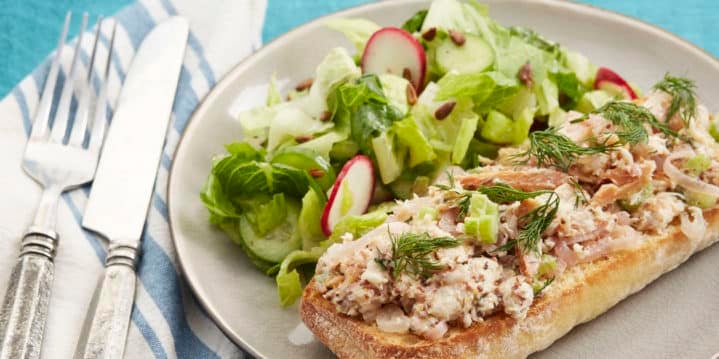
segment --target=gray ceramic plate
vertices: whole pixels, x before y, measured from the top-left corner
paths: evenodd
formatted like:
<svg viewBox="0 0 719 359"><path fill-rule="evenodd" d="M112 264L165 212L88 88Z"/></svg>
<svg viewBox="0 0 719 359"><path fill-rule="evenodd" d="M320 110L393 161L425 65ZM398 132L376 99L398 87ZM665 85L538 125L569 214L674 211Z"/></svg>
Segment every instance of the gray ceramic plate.
<svg viewBox="0 0 719 359"><path fill-rule="evenodd" d="M242 135L229 113L264 102L267 79L275 71L286 90L294 83L311 76L316 65L333 46L351 46L343 37L323 27L323 18L295 30L274 41L236 67L214 88L197 109L178 148L169 184L169 205L172 233L185 277L209 314L232 340L259 357L276 358L316 358L332 355L300 325L297 307L279 308L274 281L255 270L240 250L207 222L208 216L199 199L199 192L208 174L212 156L223 152L222 144L239 140ZM623 302L599 318L576 329L536 357L550 358L613 357L659 357L708 358L719 349L719 247L715 246L693 257L689 262ZM719 93L719 62L687 42L649 25L606 11L562 1L538 0L488 0L491 15L504 25L520 25L532 28L552 39L584 53L595 63L615 69L646 89L668 71L696 79L702 100L713 110L717 110L716 98ZM384 25L397 25L429 2L416 0L380 2L355 8L333 15L343 17L365 17Z"/></svg>

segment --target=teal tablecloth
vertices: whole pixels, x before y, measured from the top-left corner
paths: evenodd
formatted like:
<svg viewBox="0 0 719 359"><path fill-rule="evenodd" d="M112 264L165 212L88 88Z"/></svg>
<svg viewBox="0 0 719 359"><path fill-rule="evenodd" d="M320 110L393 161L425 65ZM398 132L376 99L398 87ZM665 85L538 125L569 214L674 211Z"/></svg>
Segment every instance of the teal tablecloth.
<svg viewBox="0 0 719 359"><path fill-rule="evenodd" d="M4 96L12 87L38 64L55 45L58 27L65 12L69 9L76 11L88 11L92 14L111 14L132 0L9 0L0 2L0 97ZM655 24L677 34L702 47L714 55L719 57L719 40L715 24L719 18L719 0L581 0L580 1L626 14ZM271 40L290 29L321 15L366 2L371 0L268 0L266 23L263 35L265 41Z"/></svg>

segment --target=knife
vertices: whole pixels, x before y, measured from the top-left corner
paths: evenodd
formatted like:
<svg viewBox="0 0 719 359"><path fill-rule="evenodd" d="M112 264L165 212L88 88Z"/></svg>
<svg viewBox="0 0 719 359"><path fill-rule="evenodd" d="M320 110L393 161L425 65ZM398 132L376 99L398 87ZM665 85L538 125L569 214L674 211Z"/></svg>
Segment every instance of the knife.
<svg viewBox="0 0 719 359"><path fill-rule="evenodd" d="M182 17L173 17L159 24L143 40L133 60L118 100L116 110L101 155L89 199L86 205L82 226L99 234L109 241L104 275L100 280L77 347L76 358L123 358L136 284L135 267L143 228L151 197L178 83L190 26Z"/></svg>

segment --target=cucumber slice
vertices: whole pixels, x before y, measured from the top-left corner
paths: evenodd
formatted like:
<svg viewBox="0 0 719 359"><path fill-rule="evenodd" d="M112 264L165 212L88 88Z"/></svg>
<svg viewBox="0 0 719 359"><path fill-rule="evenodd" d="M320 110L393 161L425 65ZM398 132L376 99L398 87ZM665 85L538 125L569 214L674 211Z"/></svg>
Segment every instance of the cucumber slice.
<svg viewBox="0 0 719 359"><path fill-rule="evenodd" d="M436 49L436 61L440 68L443 72L456 71L460 73L475 73L480 72L488 68L494 63L495 57L494 52L490 45L480 37L469 34L465 34L465 42L462 46L458 46L449 39L445 39Z"/></svg>
<svg viewBox="0 0 719 359"><path fill-rule="evenodd" d="M264 237L260 237L255 231L252 225L245 215L241 216L239 228L241 237L248 250L255 256L260 259L270 262L279 263L291 252L301 248L302 243L302 239L297 228L300 205L294 200L286 199L287 210L287 214L284 222L267 233Z"/></svg>

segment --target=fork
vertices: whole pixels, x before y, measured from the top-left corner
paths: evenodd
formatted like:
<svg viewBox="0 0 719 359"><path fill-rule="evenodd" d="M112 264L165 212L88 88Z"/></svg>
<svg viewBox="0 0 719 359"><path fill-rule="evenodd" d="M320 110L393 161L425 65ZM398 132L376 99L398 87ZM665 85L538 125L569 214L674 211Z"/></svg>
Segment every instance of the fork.
<svg viewBox="0 0 719 359"><path fill-rule="evenodd" d="M86 72L78 69L79 56L89 14L84 13L68 76L63 85L52 126L49 125L55 89L71 15L67 12L56 52L43 88L29 140L26 146L21 168L44 189L32 224L27 230L21 241L21 252L12 272L0 314L0 358L38 358L40 354L54 272L53 262L59 238L55 230L58 204L61 194L89 182L93 179L107 124L106 120L107 84L115 32L113 27L107 57L103 65L97 64L96 54L103 20L99 17L95 31L92 51ZM100 82L98 94L94 94L91 85L94 77ZM74 94L77 103L74 115L70 111ZM100 66L100 74L93 75L96 66ZM72 116L73 124L67 125Z"/></svg>

